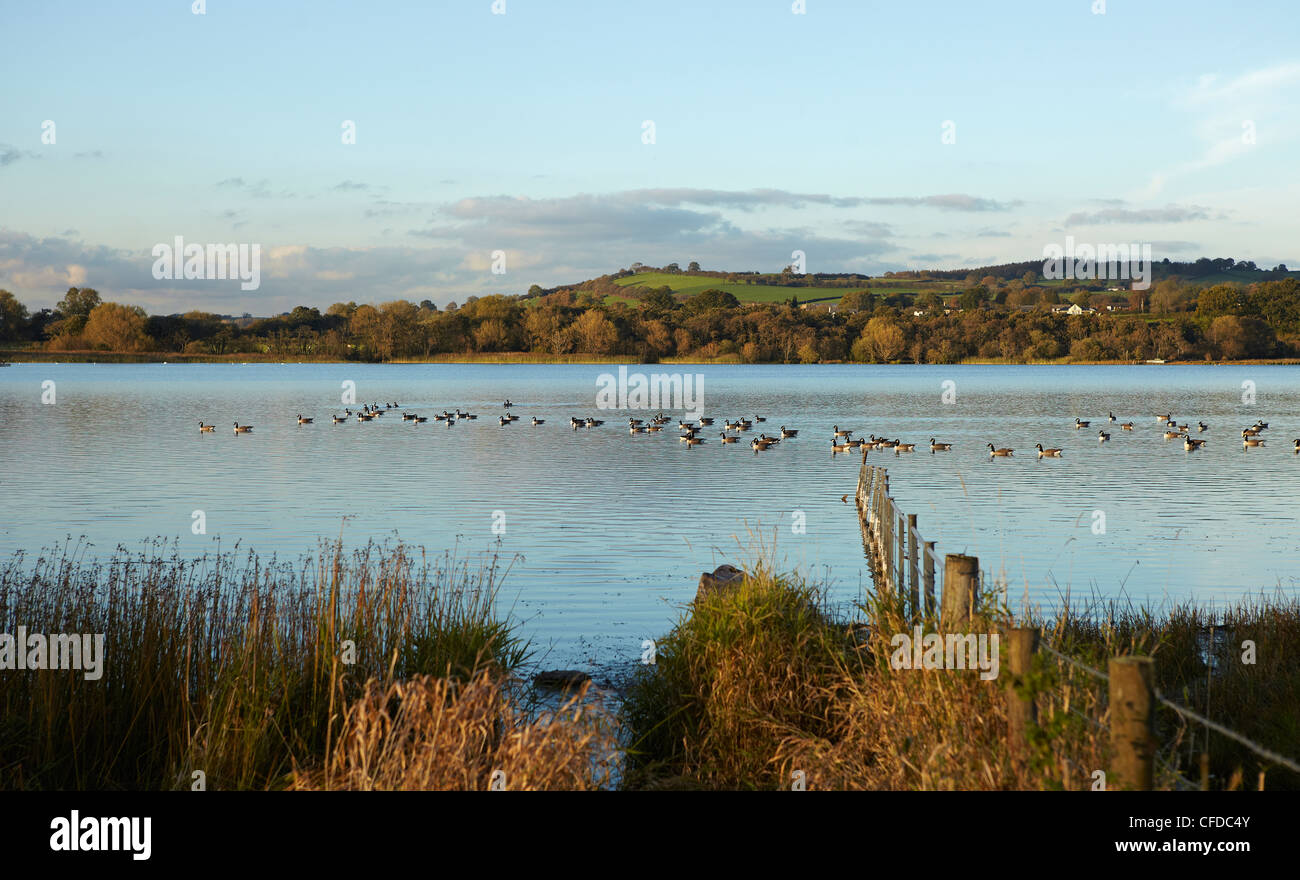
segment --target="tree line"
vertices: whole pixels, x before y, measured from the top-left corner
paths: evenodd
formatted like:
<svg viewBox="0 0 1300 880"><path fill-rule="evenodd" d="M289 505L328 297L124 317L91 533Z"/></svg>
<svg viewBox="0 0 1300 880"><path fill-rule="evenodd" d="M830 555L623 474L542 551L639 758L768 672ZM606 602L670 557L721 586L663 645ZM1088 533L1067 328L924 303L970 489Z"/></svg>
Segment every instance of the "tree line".
<svg viewBox="0 0 1300 880"><path fill-rule="evenodd" d="M527 352L537 356L629 356L648 363L672 357L752 363L875 362L953 363L968 359L1047 360L1245 359L1300 356L1300 283L1295 278L1205 287L1171 277L1142 292L1066 291L1066 299L1098 311L1063 315L1061 290L987 276L959 292L910 294L868 287L849 291L833 307L739 303L734 295L715 288L683 299L668 289L616 288L635 303L609 300L609 276L579 286L526 297L492 295L438 308L432 302L334 303L324 311L303 305L276 317L239 319L198 311L172 315L150 315L137 306L105 301L93 288L71 288L55 308L31 312L9 292L0 290L0 342L9 348L226 356L246 354L376 362L462 354Z"/></svg>

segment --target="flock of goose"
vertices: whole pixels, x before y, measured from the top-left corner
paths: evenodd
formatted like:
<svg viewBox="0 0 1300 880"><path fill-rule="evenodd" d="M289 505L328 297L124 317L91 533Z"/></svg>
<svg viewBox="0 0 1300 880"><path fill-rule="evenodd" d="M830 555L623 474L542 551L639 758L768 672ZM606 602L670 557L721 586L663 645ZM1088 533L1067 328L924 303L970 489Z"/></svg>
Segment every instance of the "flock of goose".
<svg viewBox="0 0 1300 880"><path fill-rule="evenodd" d="M893 451L897 455L915 452L917 444L871 435L867 438L853 438L853 430L834 425L830 443L833 456L859 449L864 456L871 450ZM1177 422L1170 413L1156 416L1156 423L1166 426L1162 436L1166 441L1181 439L1186 450L1190 452L1203 448L1208 441L1191 436L1192 425ZM370 422L402 407L395 402L383 404L367 404L357 411L346 409L343 415L331 414L332 424L340 424L355 416L358 422ZM741 442L743 433L752 431L754 424L767 422L765 417L755 415L752 419L740 418L724 421L719 436L721 445ZM702 417L691 421L678 421L679 439L689 448L707 442L701 433L715 424L713 418ZM662 432L673 419L661 412L647 420L628 417L628 432L632 435ZM750 438L750 447L756 451L762 451L798 435L799 431L782 425L778 436L768 436L764 431ZM1270 426L1261 420L1241 430L1243 449L1262 447L1267 441L1260 435ZM451 428L459 420L476 420L478 415L457 409L453 412L445 410L431 417ZM574 416L568 421L574 431L599 427L606 423L601 419ZM1059 447L1045 448L1040 442L1034 446L1038 458L1060 458L1065 450ZM987 443L990 458L1013 457L1015 449ZM519 421L520 417L510 412L512 402L505 400L506 413L498 418L499 425L504 427ZM931 436L928 446L931 454L952 451L953 443L939 442ZM427 422L429 417L402 410L402 420L418 424ZM253 426L234 422L234 434L252 433ZM1091 422L1076 417L1073 427L1077 430L1090 429ZM1103 444L1111 440L1112 434L1101 428L1098 432L1098 442ZM311 425L315 419L297 414L297 425ZM199 421L200 433L215 432L215 426ZM1196 433L1206 433L1210 428L1203 420L1195 424ZM1130 421L1118 424L1122 431L1135 431L1135 423ZM1300 455L1300 438L1293 440L1293 452ZM531 426L543 426L546 420L532 417ZM1110 425L1118 423L1112 411L1107 418Z"/></svg>

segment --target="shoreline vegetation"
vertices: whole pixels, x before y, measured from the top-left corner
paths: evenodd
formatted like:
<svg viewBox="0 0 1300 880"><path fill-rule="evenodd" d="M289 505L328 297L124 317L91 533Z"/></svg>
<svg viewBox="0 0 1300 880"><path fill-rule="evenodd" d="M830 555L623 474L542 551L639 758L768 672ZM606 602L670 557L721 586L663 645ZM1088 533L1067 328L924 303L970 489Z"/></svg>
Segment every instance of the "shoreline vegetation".
<svg viewBox="0 0 1300 880"><path fill-rule="evenodd" d="M0 632L105 633L105 673L96 680L51 668L0 676L0 789L188 789L201 778L209 789L783 789L798 777L811 789L1089 789L1092 770L1109 766L1104 688L1039 656L1024 683L1040 706L1025 760L1013 760L1006 743L1006 680L983 680L976 670L892 669L890 635L913 629L892 603L874 598L832 608L821 588L757 562L735 586L696 599L657 645L655 663L634 665L618 712L590 699L588 686L544 703L512 673L530 657L515 620L495 608L504 567L494 554L474 560L374 542L347 554L338 542L292 564L232 550L186 560L158 539L139 551L118 550L108 561L92 561L81 543L30 559L20 552L0 569ZM1043 643L1097 667L1116 654L1154 655L1159 690L1283 754L1294 753L1300 721L1300 603L1279 593L1210 613L1190 603L1157 612L1102 602L1019 624L1038 626ZM1163 711L1155 719L1160 750L1157 788L1185 788L1202 751L1208 753L1211 788L1300 789L1290 770L1262 765L1252 752ZM994 632L1012 618L990 593L968 631ZM1243 665L1238 645L1247 638L1258 646L1258 661Z"/></svg>
<svg viewBox="0 0 1300 880"><path fill-rule="evenodd" d="M547 289L535 285L524 295L469 296L462 305L400 300L376 304L337 302L323 310L301 305L275 316L224 315L199 311L150 315L138 306L104 300L93 287L71 288L55 307L32 311L8 291L0 290L0 356L12 360L254 361L413 363L992 363L1300 362L1300 274L1280 265L1268 271L1229 259L1157 264L1150 289L1136 290L1112 281L1045 280L1030 262L990 267L971 272L888 273L885 277L739 273L638 265L576 284Z"/></svg>

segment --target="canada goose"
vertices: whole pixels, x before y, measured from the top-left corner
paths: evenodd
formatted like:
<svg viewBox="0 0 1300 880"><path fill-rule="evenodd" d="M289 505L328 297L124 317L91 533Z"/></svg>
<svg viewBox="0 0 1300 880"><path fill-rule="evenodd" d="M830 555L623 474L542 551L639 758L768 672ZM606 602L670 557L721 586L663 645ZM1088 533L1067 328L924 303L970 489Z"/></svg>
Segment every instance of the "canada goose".
<svg viewBox="0 0 1300 880"><path fill-rule="evenodd" d="M508 409L512 406L513 406L512 402L508 399L507 398L503 404L503 407Z"/></svg>
<svg viewBox="0 0 1300 880"><path fill-rule="evenodd" d="M1116 418L1113 412L1109 412L1109 421L1110 423L1114 423L1116 422Z"/></svg>
<svg viewBox="0 0 1300 880"><path fill-rule="evenodd" d="M722 444L734 443L738 442L740 438L736 436L730 436L724 430L720 435Z"/></svg>
<svg viewBox="0 0 1300 880"><path fill-rule="evenodd" d="M663 430L663 426L660 424L654 424L647 426L646 430L649 432L660 432Z"/></svg>
<svg viewBox="0 0 1300 880"><path fill-rule="evenodd" d="M727 430L741 431L741 423L738 421L734 422L724 422L724 428Z"/></svg>
<svg viewBox="0 0 1300 880"><path fill-rule="evenodd" d="M416 413L403 412L402 417L403 421L410 421L414 420Z"/></svg>
<svg viewBox="0 0 1300 880"><path fill-rule="evenodd" d="M1060 448L1052 448L1044 449L1041 444L1036 444L1037 453L1039 458L1046 457L1061 457L1062 449Z"/></svg>
<svg viewBox="0 0 1300 880"><path fill-rule="evenodd" d="M1199 440L1188 437L1184 438L1184 446L1186 450L1193 451L1205 445L1206 441L1204 440Z"/></svg>
<svg viewBox="0 0 1300 880"><path fill-rule="evenodd" d="M1103 431L1099 431L1098 438L1099 442L1102 443L1107 442L1111 438L1110 434Z"/></svg>
<svg viewBox="0 0 1300 880"><path fill-rule="evenodd" d="M1130 431L1134 431L1134 423L1128 422L1120 425L1122 430Z"/></svg>
<svg viewBox="0 0 1300 880"><path fill-rule="evenodd" d="M311 424L314 420L311 418L305 418L300 414L297 415L297 421L299 425Z"/></svg>
<svg viewBox="0 0 1300 880"><path fill-rule="evenodd" d="M766 417L762 417L755 414L753 421L757 423L761 423L766 422Z"/></svg>
<svg viewBox="0 0 1300 880"><path fill-rule="evenodd" d="M714 418L710 417L700 417L699 422L701 426L712 426L714 422Z"/></svg>
<svg viewBox="0 0 1300 880"><path fill-rule="evenodd" d="M837 444L835 439L831 439L831 447L833 455L850 451L851 447L847 443Z"/></svg>
<svg viewBox="0 0 1300 880"><path fill-rule="evenodd" d="M991 442L986 446L988 446L990 456L1007 457L1011 457L1013 454L1013 449L1009 448L995 448Z"/></svg>
<svg viewBox="0 0 1300 880"><path fill-rule="evenodd" d="M633 425L642 424L643 420L635 418L629 417L628 421L629 425Z"/></svg>
<svg viewBox="0 0 1300 880"><path fill-rule="evenodd" d="M679 436L679 441L685 442L695 438L696 435L694 431L689 431L680 435Z"/></svg>
<svg viewBox="0 0 1300 880"><path fill-rule="evenodd" d="M688 447L702 444L706 441L702 438L692 436L690 437L684 438L686 443Z"/></svg>
<svg viewBox="0 0 1300 880"><path fill-rule="evenodd" d="M511 422L518 421L520 417L507 412L505 417Z"/></svg>
<svg viewBox="0 0 1300 880"><path fill-rule="evenodd" d="M499 419L499 426L505 426L511 424L512 420L502 415Z"/></svg>
<svg viewBox="0 0 1300 880"><path fill-rule="evenodd" d="M1257 437L1251 436L1243 438L1243 445L1246 447L1257 447L1262 445L1267 441Z"/></svg>
<svg viewBox="0 0 1300 880"><path fill-rule="evenodd" d="M199 429L201 433L206 432L211 432L215 431L215 425L205 425L201 420L199 424Z"/></svg>
<svg viewBox="0 0 1300 880"><path fill-rule="evenodd" d="M1198 432L1203 432L1207 431L1209 426L1202 421L1198 423Z"/></svg>
<svg viewBox="0 0 1300 880"><path fill-rule="evenodd" d="M1246 428L1241 431L1243 437L1252 437L1258 435L1261 431L1257 428Z"/></svg>
<svg viewBox="0 0 1300 880"><path fill-rule="evenodd" d="M740 421L740 430L749 431L752 427L753 423L748 420L742 418Z"/></svg>
<svg viewBox="0 0 1300 880"><path fill-rule="evenodd" d="M852 430L848 429L842 430L838 428L838 424L833 427L834 436L838 438L839 437L847 437L852 434Z"/></svg>
<svg viewBox="0 0 1300 880"><path fill-rule="evenodd" d="M1157 415L1156 419L1158 423L1168 423L1171 419L1171 414L1166 414L1164 415Z"/></svg>
<svg viewBox="0 0 1300 880"><path fill-rule="evenodd" d="M604 424L604 420L600 420L588 417L585 422L586 427L590 428L599 426Z"/></svg>
<svg viewBox="0 0 1300 880"><path fill-rule="evenodd" d="M234 425L234 433L238 434L241 433L251 433L254 426L248 425L241 426L237 421Z"/></svg>
<svg viewBox="0 0 1300 880"><path fill-rule="evenodd" d="M629 425L629 434L634 435L640 433L648 433L648 429L646 426L636 425Z"/></svg>
<svg viewBox="0 0 1300 880"><path fill-rule="evenodd" d="M545 419L538 419L537 417L533 417L531 421L532 426L539 426L545 423Z"/></svg>
<svg viewBox="0 0 1300 880"><path fill-rule="evenodd" d="M798 429L789 429L782 425L780 429L782 438L792 438L798 435Z"/></svg>
<svg viewBox="0 0 1300 880"><path fill-rule="evenodd" d="M768 437L765 433L761 433L758 439L773 445L781 443L781 438L772 437ZM860 445L862 441L849 441L855 445Z"/></svg>
<svg viewBox="0 0 1300 880"><path fill-rule="evenodd" d="M372 420L374 416L367 412L357 412L357 422L364 422Z"/></svg>
<svg viewBox="0 0 1300 880"><path fill-rule="evenodd" d="M915 444L906 444L900 443L895 445L894 450L896 454L907 452L909 453L915 451Z"/></svg>
<svg viewBox="0 0 1300 880"><path fill-rule="evenodd" d="M582 425L582 421L576 417L571 417L570 420L571 427L575 428L575 429Z"/></svg>
<svg viewBox="0 0 1300 880"><path fill-rule="evenodd" d="M1257 421L1254 427L1259 430L1263 430L1268 428L1268 423L1258 420Z"/></svg>
<svg viewBox="0 0 1300 880"><path fill-rule="evenodd" d="M1300 437L1294 441L1294 452L1300 455Z"/></svg>
<svg viewBox="0 0 1300 880"><path fill-rule="evenodd" d="M951 451L953 445L949 443L937 443L933 436L930 440L930 448L932 452L941 451Z"/></svg>
<svg viewBox="0 0 1300 880"><path fill-rule="evenodd" d="M1075 428L1078 429L1085 428L1090 426L1090 421L1083 421L1077 418L1076 417Z"/></svg>
<svg viewBox="0 0 1300 880"><path fill-rule="evenodd" d="M751 448L756 451L760 451L768 449L773 445L771 441L763 440L756 437L751 440Z"/></svg>
<svg viewBox="0 0 1300 880"><path fill-rule="evenodd" d="M1166 430L1163 435L1165 440L1177 439L1184 436L1181 431L1171 430Z"/></svg>

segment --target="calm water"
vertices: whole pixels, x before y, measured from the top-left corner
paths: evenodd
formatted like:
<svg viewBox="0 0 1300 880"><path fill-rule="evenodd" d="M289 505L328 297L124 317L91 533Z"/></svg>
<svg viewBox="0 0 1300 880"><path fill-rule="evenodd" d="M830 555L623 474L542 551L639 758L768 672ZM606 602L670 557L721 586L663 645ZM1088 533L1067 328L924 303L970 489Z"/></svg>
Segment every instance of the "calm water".
<svg viewBox="0 0 1300 880"><path fill-rule="evenodd" d="M1052 607L1067 591L1159 603L1191 598L1209 602L1276 588L1295 594L1300 576L1300 459L1290 449L1300 430L1300 367L1129 367L769 366L685 368L704 377L704 411L718 420L705 445L689 449L677 440L676 418L662 434L628 436L625 411L596 411L596 376L615 367L458 365L18 365L0 369L0 551L35 550L84 534L100 552L162 534L197 555L219 541L294 557L341 533L349 544L393 536L430 548L519 555L502 594L552 665L609 665L637 659L642 639L657 637L693 595L700 570L749 557L762 537L784 565L831 584L837 596L850 600L869 584L852 499L860 456L829 454L832 424L919 444L913 455L870 454L889 468L892 491L939 551L978 554L987 575L1007 579L1012 597ZM481 415L476 422L411 424L394 411L373 423L332 425L344 380L355 381L358 401L396 402L425 416L459 407ZM762 454L716 440L723 418L766 415L762 430L797 427L800 435ZM1208 449L1188 455L1179 441L1164 442L1154 415L1167 411L1181 421L1210 423ZM1243 451L1238 431L1260 418L1270 423L1265 447ZM607 420L602 428L572 431L567 418L590 414ZM508 396L522 420L504 429L495 422ZM1034 443L1066 449L1061 460L1035 460ZM989 461L987 443L1016 448L1016 458ZM925 449L930 437L955 444L952 453L932 455ZM1105 423L1109 412L1137 424L1132 434ZM191 534L191 512L206 513L207 535ZM56 382L56 404L41 404L43 380ZM1256 404L1242 403L1242 381L1255 382ZM233 436L235 420L256 426L253 435ZM941 402L945 380L955 383L955 402ZM504 512L505 535L493 534L495 511ZM1105 513L1105 534L1094 534L1095 510ZM213 435L196 431L200 419L219 426ZM1074 430L1075 417L1093 420L1092 430ZM1111 443L1097 443L1098 426L1113 432ZM310 427L295 424L298 412L317 419ZM793 532L797 512L803 512L805 533Z"/></svg>

